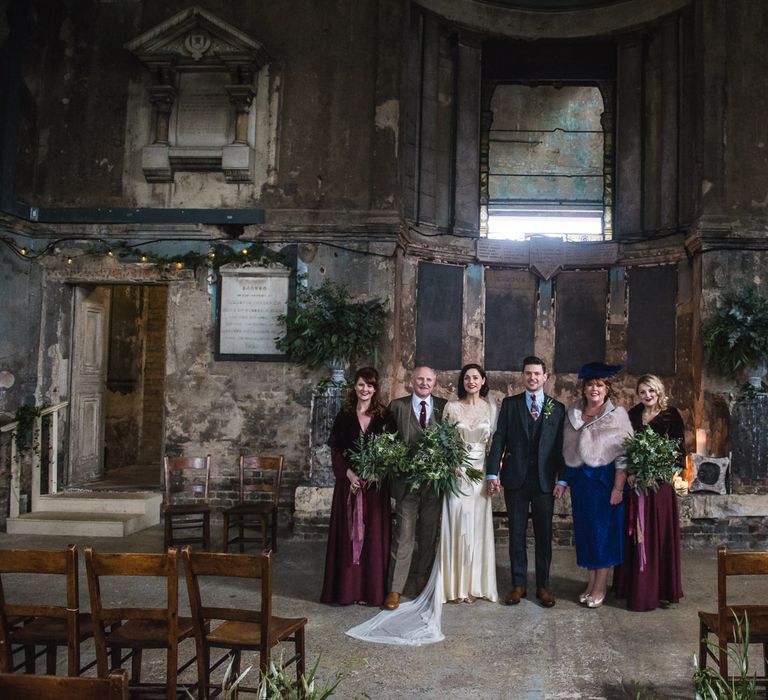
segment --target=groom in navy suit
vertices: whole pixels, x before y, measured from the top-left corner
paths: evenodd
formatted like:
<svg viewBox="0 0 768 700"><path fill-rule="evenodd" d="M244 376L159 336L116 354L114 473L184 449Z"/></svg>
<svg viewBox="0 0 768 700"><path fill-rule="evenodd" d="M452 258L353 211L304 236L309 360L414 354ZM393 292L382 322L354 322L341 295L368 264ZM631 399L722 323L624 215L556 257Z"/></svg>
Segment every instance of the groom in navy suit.
<svg viewBox="0 0 768 700"><path fill-rule="evenodd" d="M524 359L522 373L526 391L503 400L487 463L487 491L490 496L499 489L499 473L504 492L509 524L509 546L512 574L512 588L505 598L505 604L516 605L526 596L527 566L526 534L529 509L531 513L535 542L536 597L543 607L552 607L556 603L550 589L549 575L552 553L552 524L557 477L564 472L562 444L565 409L563 404L544 394L543 389L547 376L545 362L538 357L530 356Z"/></svg>

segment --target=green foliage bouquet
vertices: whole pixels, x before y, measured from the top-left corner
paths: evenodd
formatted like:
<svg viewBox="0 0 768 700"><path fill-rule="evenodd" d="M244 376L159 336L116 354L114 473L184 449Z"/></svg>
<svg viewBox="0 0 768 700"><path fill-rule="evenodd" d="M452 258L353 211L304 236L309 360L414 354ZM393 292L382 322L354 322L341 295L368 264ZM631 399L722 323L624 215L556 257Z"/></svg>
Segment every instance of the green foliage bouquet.
<svg viewBox="0 0 768 700"><path fill-rule="evenodd" d="M370 486L378 488L383 481L391 474L401 472L408 452L406 445L393 433L383 432L378 434L362 434L358 442L359 451L349 451L348 457L352 470Z"/></svg>
<svg viewBox="0 0 768 700"><path fill-rule="evenodd" d="M460 495L459 478L456 471L464 467L464 475L472 482L480 481L484 475L482 471L471 467L468 458L468 450L455 425L445 419L436 425L425 430L422 439L409 459L403 461L401 473L405 476L409 489L415 491L425 483L430 484L440 495L448 493L456 496Z"/></svg>
<svg viewBox="0 0 768 700"><path fill-rule="evenodd" d="M661 484L665 482L671 483L675 474L679 469L678 459L682 453L677 440L654 432L651 427L647 426L644 430L636 433L632 436L625 439L624 444L628 465L628 475L635 475L635 481L634 488L643 493L649 490L656 491Z"/></svg>

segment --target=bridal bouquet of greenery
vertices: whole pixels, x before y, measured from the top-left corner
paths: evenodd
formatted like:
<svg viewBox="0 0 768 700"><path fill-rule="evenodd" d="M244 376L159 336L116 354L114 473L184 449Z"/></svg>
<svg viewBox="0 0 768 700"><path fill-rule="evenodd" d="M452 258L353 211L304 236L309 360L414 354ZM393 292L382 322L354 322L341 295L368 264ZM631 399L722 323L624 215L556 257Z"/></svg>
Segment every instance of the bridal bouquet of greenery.
<svg viewBox="0 0 768 700"><path fill-rule="evenodd" d="M383 432L378 434L361 434L358 444L358 451L349 451L348 457L352 470L371 487L377 487L391 474L401 473L408 451L406 445L393 433Z"/></svg>
<svg viewBox="0 0 768 700"><path fill-rule="evenodd" d="M430 484L439 494L447 494L460 495L458 470L464 468L464 476L469 480L474 482L482 480L484 476L483 471L471 467L468 458L468 449L454 424L446 419L435 425L426 429L420 442L410 458L402 462L401 471L410 490L417 490L424 483Z"/></svg>
<svg viewBox="0 0 768 700"><path fill-rule="evenodd" d="M650 490L655 492L661 484L665 482L672 483L674 475L679 471L678 459L681 453L678 441L667 436L657 434L647 425L644 430L636 433L632 436L625 439L624 444L628 464L627 473L635 476L634 488L642 493L646 493Z"/></svg>

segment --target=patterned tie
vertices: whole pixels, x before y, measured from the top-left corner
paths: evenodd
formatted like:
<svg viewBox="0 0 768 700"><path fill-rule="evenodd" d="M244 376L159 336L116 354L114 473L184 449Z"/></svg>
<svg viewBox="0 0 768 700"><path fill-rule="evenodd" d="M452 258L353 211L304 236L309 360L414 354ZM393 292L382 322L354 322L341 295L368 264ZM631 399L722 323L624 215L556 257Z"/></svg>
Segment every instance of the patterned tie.
<svg viewBox="0 0 768 700"><path fill-rule="evenodd" d="M531 400L530 411L532 417L534 421L538 419L539 413L539 409L537 405L535 393L530 395Z"/></svg>
<svg viewBox="0 0 768 700"><path fill-rule="evenodd" d="M425 429L427 425L427 420L426 401L422 400L420 403L421 408L419 418L419 423L422 429Z"/></svg>

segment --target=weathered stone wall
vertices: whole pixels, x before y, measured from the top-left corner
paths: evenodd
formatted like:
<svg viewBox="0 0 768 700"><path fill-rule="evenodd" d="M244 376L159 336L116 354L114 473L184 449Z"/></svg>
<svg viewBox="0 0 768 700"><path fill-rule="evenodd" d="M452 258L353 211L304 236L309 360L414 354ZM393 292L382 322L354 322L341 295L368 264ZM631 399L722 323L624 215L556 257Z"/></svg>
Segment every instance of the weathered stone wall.
<svg viewBox="0 0 768 700"><path fill-rule="evenodd" d="M265 207L305 209L396 209L399 55L398 47L400 3L393 0L374 1L336 0L330 4L288 0L277 3L256 3L244 0L204 0L195 4L263 44L281 78L278 115L280 130L274 181L261 192L255 186L224 184L220 174L181 173L176 183L137 187L131 178L142 178L135 149L147 144L135 141L136 131L149 138L150 105L145 91L144 68L123 44L191 6L189 2L85 2L66 0L57 3L31 2L24 23L24 101L29 113L25 115L16 185L18 196L39 206ZM134 93L144 100L143 112L129 113Z"/></svg>

